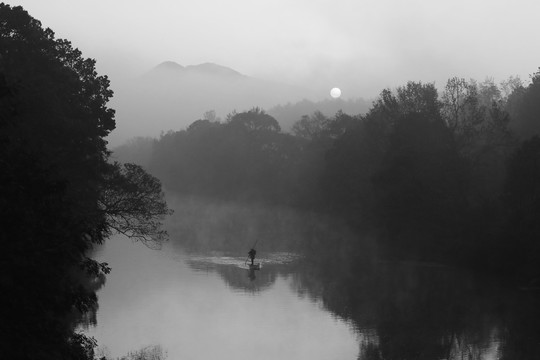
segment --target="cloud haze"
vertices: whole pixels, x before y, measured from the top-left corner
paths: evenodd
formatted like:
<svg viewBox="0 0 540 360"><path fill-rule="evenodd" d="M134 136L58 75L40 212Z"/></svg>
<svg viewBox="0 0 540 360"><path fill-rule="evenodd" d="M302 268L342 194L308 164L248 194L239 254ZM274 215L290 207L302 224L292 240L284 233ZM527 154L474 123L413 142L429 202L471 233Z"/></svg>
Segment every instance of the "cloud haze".
<svg viewBox="0 0 540 360"><path fill-rule="evenodd" d="M244 74L286 82L295 85L328 90L334 86L342 87L345 97L375 95L383 88L397 86L408 80L436 81L440 84L453 75L480 79L491 76L498 80L517 74L525 78L540 65L540 49L530 42L540 30L536 17L540 9L540 2L527 0L507 1L423 1L375 0L359 1L267 0L261 1L237 0L225 2L216 0L184 1L160 0L150 2L137 0L125 1L106 1L24 0L18 2L45 25L56 31L57 36L70 39L86 56L96 58L99 70L110 75L112 81L144 72L163 61L172 60L184 65L212 62L230 67Z"/></svg>

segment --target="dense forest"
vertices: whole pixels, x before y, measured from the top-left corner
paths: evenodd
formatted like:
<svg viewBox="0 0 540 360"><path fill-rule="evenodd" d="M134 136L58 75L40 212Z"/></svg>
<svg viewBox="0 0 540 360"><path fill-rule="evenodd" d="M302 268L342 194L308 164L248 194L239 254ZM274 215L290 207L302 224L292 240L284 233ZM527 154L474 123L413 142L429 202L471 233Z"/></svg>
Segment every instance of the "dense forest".
<svg viewBox="0 0 540 360"><path fill-rule="evenodd" d="M0 311L0 359L94 359L95 340L75 330L82 317L90 320L97 305L96 291L104 282L110 267L89 257L90 250L116 232L153 244L159 244L166 235L160 227L161 220L169 211L164 200L160 182L137 165L111 162L104 138L115 128L114 111L106 106L112 94L107 77L96 74L94 60L86 58L68 41L55 38L52 30L42 28L41 24L20 7L11 7L0 2L0 216L2 220L0 266L0 284L2 291Z"/></svg>
<svg viewBox="0 0 540 360"><path fill-rule="evenodd" d="M394 90L384 89L366 114L349 115L339 111L332 118L316 111L297 120L290 132L282 131L279 123L262 109L256 108L241 113L233 112L222 122L208 113L184 130L162 134L159 139L137 138L115 150L120 157L135 157L172 192L228 201L232 200L276 206L283 205L330 215L345 221L356 230L357 237L340 242L339 246L365 260L365 238L376 239L377 256L388 259L434 262L465 266L520 282L536 281L540 275L538 234L540 168L538 164L540 153L540 72L532 75L528 85L513 77L498 85L491 78L481 82L454 77L450 79L441 92L432 83L410 82ZM329 241L317 241L318 253L331 254L337 244Z"/></svg>

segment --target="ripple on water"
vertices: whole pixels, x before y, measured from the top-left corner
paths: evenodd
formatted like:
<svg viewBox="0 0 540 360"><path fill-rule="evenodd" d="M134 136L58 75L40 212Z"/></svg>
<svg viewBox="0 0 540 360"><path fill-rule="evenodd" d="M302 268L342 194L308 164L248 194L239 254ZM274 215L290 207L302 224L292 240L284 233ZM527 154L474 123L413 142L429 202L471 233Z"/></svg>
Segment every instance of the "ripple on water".
<svg viewBox="0 0 540 360"><path fill-rule="evenodd" d="M223 265L233 266L241 268L248 268L247 263L247 257L241 256L228 256L221 253L212 253L208 254L191 254L187 262L193 269L200 270L206 270L218 266L225 266ZM273 253L269 253L264 256L256 258L256 262L261 264L262 266L267 265L285 265L290 264L302 257L298 254L287 252L275 252Z"/></svg>

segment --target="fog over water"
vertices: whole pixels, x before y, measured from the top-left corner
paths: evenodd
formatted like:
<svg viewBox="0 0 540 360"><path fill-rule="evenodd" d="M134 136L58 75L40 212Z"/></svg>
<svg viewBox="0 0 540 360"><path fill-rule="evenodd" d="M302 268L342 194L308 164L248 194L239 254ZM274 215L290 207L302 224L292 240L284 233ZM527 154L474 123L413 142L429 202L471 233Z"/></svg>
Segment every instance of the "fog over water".
<svg viewBox="0 0 540 360"><path fill-rule="evenodd" d="M534 338L515 338L518 334L535 333L538 295L499 286L488 279L475 276L469 272L436 264L400 263L382 261L372 264L356 263L353 269L347 267L345 258L334 258L334 264L315 264L296 253L284 251L275 252L271 249L275 244L259 243L257 261L263 265L261 271L249 271L246 265L246 253L240 249L210 251L195 247L192 240L182 238L181 234L189 230L185 227L169 228L172 238L158 251L117 235L94 253L96 260L109 262L113 269L99 293L99 305L95 326L84 327L84 332L98 340L97 353L111 358L122 356L139 349L157 347L171 359L219 357L223 359L234 359L249 354L265 359L287 358L304 359L371 359L376 353L387 353L390 358L408 358L429 359L444 356L449 359L471 358L480 360L503 359L506 353L534 354ZM208 202L205 216L200 221L216 229L243 211L237 206L220 208ZM195 226L199 242L209 244L204 238L217 235ZM261 235L267 227L259 220L258 225L248 220L254 234ZM185 216L187 208L195 204L191 202L183 202L185 208L177 216ZM192 211L194 215L200 212L203 205L199 202ZM248 242L252 237L236 239L240 243ZM515 341L526 348L514 350Z"/></svg>

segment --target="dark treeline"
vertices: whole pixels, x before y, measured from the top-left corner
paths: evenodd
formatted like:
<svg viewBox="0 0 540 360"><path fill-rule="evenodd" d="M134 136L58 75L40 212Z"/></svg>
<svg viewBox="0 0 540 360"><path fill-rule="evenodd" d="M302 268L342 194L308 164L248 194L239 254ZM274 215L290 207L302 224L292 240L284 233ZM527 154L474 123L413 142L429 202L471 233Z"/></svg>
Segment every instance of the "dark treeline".
<svg viewBox="0 0 540 360"><path fill-rule="evenodd" d="M105 105L112 95L107 77L96 74L94 60L85 58L67 40L55 39L53 31L42 28L41 23L21 8L0 3L0 215L1 222L0 285L2 296L0 308L0 359L94 359L95 340L75 330L82 319L92 321L92 311L97 308L96 290L102 285L110 269L107 263L100 263L90 258L90 252L95 245L102 244L114 231L155 244L166 235L159 227L161 218L168 213L159 181L148 174L139 165L111 163L104 138L115 128L114 111Z"/></svg>
<svg viewBox="0 0 540 360"><path fill-rule="evenodd" d="M340 112L329 118L319 112L303 116L292 126L292 133L284 133L275 119L258 108L240 113L232 113L222 123L209 116L195 122L185 130L163 134L158 140L140 139L131 142L129 149L146 149L146 165L171 191L217 199L288 205L336 216L347 221L358 232L357 240L339 244L348 248L350 254L361 253L365 238L376 239L381 257L459 264L530 280L539 277L538 214L539 154L540 73L535 73L529 85L523 85L519 79L512 78L498 86L491 79L480 83L452 77L440 95L433 84L410 82L394 91L384 89L365 115L350 115ZM335 249L334 243L318 240L319 249Z"/></svg>
<svg viewBox="0 0 540 360"><path fill-rule="evenodd" d="M212 121L208 119L197 120L185 130L166 133L150 147L153 140L148 138L140 138L119 149L121 153L135 152L139 149L153 152L151 156L141 155L148 161L147 166L158 177L164 181L168 189L181 193L207 196L227 200L240 200L293 205L318 208L322 202L320 183L325 164L324 155L336 137L354 122L354 118L340 112L331 122L320 112L305 117L292 128L296 135L283 133L277 121L258 107L245 112L229 114L225 122Z"/></svg>

